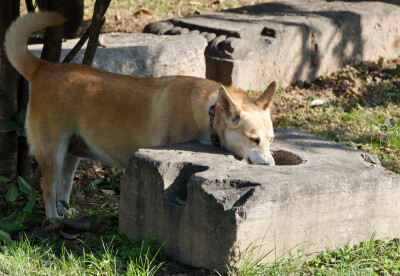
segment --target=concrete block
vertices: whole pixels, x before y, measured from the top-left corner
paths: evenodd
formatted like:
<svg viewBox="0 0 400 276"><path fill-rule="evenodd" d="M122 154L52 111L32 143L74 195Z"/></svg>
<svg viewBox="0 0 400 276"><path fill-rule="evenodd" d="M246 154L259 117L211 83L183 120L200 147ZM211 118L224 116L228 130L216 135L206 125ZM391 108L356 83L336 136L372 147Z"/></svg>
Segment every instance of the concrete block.
<svg viewBox="0 0 400 276"><path fill-rule="evenodd" d="M98 47L92 67L103 69L111 72L142 77L147 76L158 77L168 75L187 75L205 78L205 68L204 51L207 44L206 39L200 35L180 36L160 36L149 34L110 33L102 35L102 43L106 48ZM63 42L62 60L75 45L78 40L74 39ZM81 63L84 55L86 44L71 62ZM30 45L29 48L35 55L40 56L42 45Z"/></svg>
<svg viewBox="0 0 400 276"><path fill-rule="evenodd" d="M237 160L225 150L192 142L139 150L132 158L121 186L120 219L120 231L132 238L145 238L150 236L160 242L165 242L164 247L169 257L187 265L225 271L225 264L231 264L251 242L263 242L262 250L276 249L276 256L296 254L298 249L308 254L359 242L370 238L375 231L377 238L394 238L400 235L400 181L400 176L384 169L376 157L315 136L289 129L277 131L272 150L276 163L276 167L250 165ZM179 205L177 198L186 202L184 206ZM275 256L273 252L266 260L272 261Z"/></svg>
<svg viewBox="0 0 400 276"><path fill-rule="evenodd" d="M400 4L397 0L379 1L356 1L284 0L210 13L190 16L150 24L145 28L145 32L159 34L180 35L194 33L199 33L207 39L208 45L205 52L206 60L206 77L238 88L258 90L264 89L271 81L277 81L279 85L284 86L300 81L313 80L320 76L339 70L345 65L357 60L376 60L380 57L387 58L397 57L400 53L399 43L400 39Z"/></svg>

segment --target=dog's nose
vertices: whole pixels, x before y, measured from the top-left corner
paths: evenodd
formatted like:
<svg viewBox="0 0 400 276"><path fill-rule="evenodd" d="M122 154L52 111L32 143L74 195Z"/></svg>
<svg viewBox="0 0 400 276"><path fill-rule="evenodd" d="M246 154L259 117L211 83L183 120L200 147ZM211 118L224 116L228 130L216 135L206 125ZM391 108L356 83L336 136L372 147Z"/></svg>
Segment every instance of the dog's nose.
<svg viewBox="0 0 400 276"><path fill-rule="evenodd" d="M255 162L253 162L249 159L247 159L249 164L263 165L270 166L275 166L275 161L273 160L264 160L261 162L253 163Z"/></svg>
<svg viewBox="0 0 400 276"><path fill-rule="evenodd" d="M265 162L265 165L270 166L275 166L275 161L269 161Z"/></svg>
<svg viewBox="0 0 400 276"><path fill-rule="evenodd" d="M267 155L259 154L255 154L244 158L247 162L248 164L263 165L271 166L275 166L275 161L271 154Z"/></svg>
<svg viewBox="0 0 400 276"><path fill-rule="evenodd" d="M271 166L275 166L275 161L273 157L271 156L270 156L264 160L264 165Z"/></svg>

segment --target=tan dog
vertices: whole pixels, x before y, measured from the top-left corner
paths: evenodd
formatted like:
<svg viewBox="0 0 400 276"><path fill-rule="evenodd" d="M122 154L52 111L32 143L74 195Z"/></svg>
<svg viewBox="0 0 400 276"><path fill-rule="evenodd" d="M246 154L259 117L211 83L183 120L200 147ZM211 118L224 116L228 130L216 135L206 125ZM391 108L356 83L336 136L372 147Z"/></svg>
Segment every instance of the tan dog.
<svg viewBox="0 0 400 276"><path fill-rule="evenodd" d="M57 199L69 202L74 174L80 157L90 157L118 167L127 167L129 158L140 148L176 143L196 139L211 145L210 136L214 131L222 146L250 163L264 165L275 165L269 147L274 136L270 113L273 95L276 88L275 81L270 85L257 101L253 102L242 92L230 88L226 89L220 84L210 80L184 76L170 76L158 78L142 78L116 74L78 64L60 64L47 62L36 57L27 50L27 41L30 34L45 27L59 25L65 21L60 14L49 12L39 12L26 15L16 20L7 31L5 44L7 56L14 67L26 78L30 81L31 89L26 124L26 130L30 147L39 162L42 172L42 185L47 218L54 218L67 212L60 203L57 210ZM215 118L210 125L209 109L215 105Z"/></svg>

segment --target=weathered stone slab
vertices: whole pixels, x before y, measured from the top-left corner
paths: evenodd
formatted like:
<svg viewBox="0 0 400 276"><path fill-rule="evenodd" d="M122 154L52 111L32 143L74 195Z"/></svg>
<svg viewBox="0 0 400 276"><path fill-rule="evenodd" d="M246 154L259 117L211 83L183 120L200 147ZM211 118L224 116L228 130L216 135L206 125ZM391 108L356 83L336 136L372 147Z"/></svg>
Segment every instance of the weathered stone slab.
<svg viewBox="0 0 400 276"><path fill-rule="evenodd" d="M180 36L160 36L149 34L112 33L102 35L102 43L106 48L98 47L92 67L100 68L111 72L129 75L140 76L151 76L156 77L168 75L186 75L200 77L205 77L205 68L204 51L207 44L206 39L200 35ZM74 39L63 42L62 60L75 45L78 40ZM72 62L81 64L86 46L75 56ZM43 45L32 45L28 47L35 55L39 56Z"/></svg>
<svg viewBox="0 0 400 276"><path fill-rule="evenodd" d="M276 256L289 255L300 250L307 254L355 243L368 238L376 231L378 238L392 238L400 235L400 200L400 176L389 172L382 167L376 157L296 130L281 130L276 132L273 149L276 167L249 165L237 160L229 153L221 149L192 142L140 150L132 157L121 187L120 220L120 231L132 238L144 238L151 236L160 242L165 242L164 247L171 258L189 265L224 271L225 265L231 262L252 242L264 243L263 250L268 251L276 247ZM184 206L179 205L177 198L186 202ZM275 253L271 253L267 260L275 259Z"/></svg>
<svg viewBox="0 0 400 276"><path fill-rule="evenodd" d="M400 53L400 2L394 0L382 1L357 1L285 0L200 15L195 15L149 24L144 31L151 33L177 35L195 33L200 33L209 41L206 50L206 77L239 88L260 90L273 80L284 86L298 81L313 80L319 76L336 71L352 61L361 60L376 60L380 57L388 58L397 57Z"/></svg>

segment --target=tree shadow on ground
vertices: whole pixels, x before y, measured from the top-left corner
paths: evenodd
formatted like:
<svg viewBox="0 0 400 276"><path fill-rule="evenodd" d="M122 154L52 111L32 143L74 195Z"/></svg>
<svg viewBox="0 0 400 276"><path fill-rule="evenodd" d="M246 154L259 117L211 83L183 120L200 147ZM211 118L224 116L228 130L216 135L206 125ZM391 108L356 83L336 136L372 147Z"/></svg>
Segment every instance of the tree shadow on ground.
<svg viewBox="0 0 400 276"><path fill-rule="evenodd" d="M400 2L397 0L379 0L379 2L387 3L388 4L400 6ZM336 2L353 2L351 3L355 2L360 3L365 2L369 2L371 1L359 0L336 0Z"/></svg>
<svg viewBox="0 0 400 276"><path fill-rule="evenodd" d="M228 13L232 13L245 14L251 17L248 20L227 18L226 20L238 23L241 22L251 22L258 21L265 26L276 24L291 28L296 28L301 36L301 53L300 62L297 63L292 79L292 83L296 83L297 80L305 79L311 81L315 80L321 75L320 71L321 67L326 66L323 61L324 53L319 51L322 45L319 46L317 37L321 36L326 28L334 28L335 30L329 38L324 46L331 49L332 58L338 61L339 68L356 61L362 61L364 54L364 50L363 39L361 35L363 31L361 20L361 16L355 12L347 11L328 10L323 5L313 11L302 9L295 5L290 5L286 3L280 3L272 2L222 11ZM398 82L393 82L391 76L383 74L382 71L375 68L374 76L384 79L379 83L372 83L367 86L362 88L363 94L353 101L350 101L349 109L354 108L357 104L361 104L365 107L372 107L380 105L384 106L388 104L400 105L400 94ZM319 26L311 23L316 17L323 18L324 26ZM392 5L400 6L400 1L390 0L380 2L382 2ZM343 95L349 87L341 87L340 91L334 91L336 95ZM350 1L344 0L334 2L356 2L362 5L362 2L371 2L369 1ZM272 41L276 33L274 30L269 32L272 34ZM263 15L268 15L268 17L263 19ZM390 80L393 84L387 84ZM297 19L302 17L302 21Z"/></svg>
<svg viewBox="0 0 400 276"><path fill-rule="evenodd" d="M332 49L332 55L339 63L339 67L344 66L354 60L362 60L364 48L361 34L362 32L361 19L360 15L351 11L319 10L315 11L300 9L299 7L285 3L280 3L272 2L222 11L222 12L244 14L251 16L260 16L260 19L252 17L248 20L239 19L225 19L228 21L240 22L261 21L266 25L269 23L282 25L283 27L296 28L301 34L301 60L296 66L292 80L293 83L300 79L307 80L314 80L319 76L319 72L323 64L324 53L321 53L321 46L317 38L322 36L326 28L334 29L331 36L327 40L327 44L323 47ZM317 18L322 18L323 26L311 23ZM268 14L268 18L261 18Z"/></svg>
<svg viewBox="0 0 400 276"><path fill-rule="evenodd" d="M217 20L218 24L214 26L205 24L194 25L178 20L173 20L174 24L183 28L197 29L201 32L210 32L216 34L218 42L210 41L206 51L215 56L230 59L226 53L229 49L230 38L240 38L244 35L248 36L253 34L255 40L265 39L266 43L273 43L285 32L291 31L294 35L287 35L288 39L293 39L293 43L300 45L296 49L298 53L290 53L288 46L277 50L278 54L289 58L294 57L293 62L294 70L290 69L291 83L295 83L299 80L314 80L321 75L337 70L353 61L359 61L366 57L365 38L363 25L367 19L362 19L360 13L346 8L351 1L335 1L338 7L344 4L344 8L327 8L330 2L315 2L311 8L295 4L276 2L260 4L225 10L215 13L200 15L192 15L204 19ZM357 1L364 11L375 4L370 1ZM387 0L384 9L390 9L391 4L398 6L399 2ZM362 2L368 3L368 7L362 6ZM257 34L258 29L261 29L261 33ZM237 30L231 26L238 26ZM327 66L334 66L333 70ZM247 38L250 44L251 39Z"/></svg>

